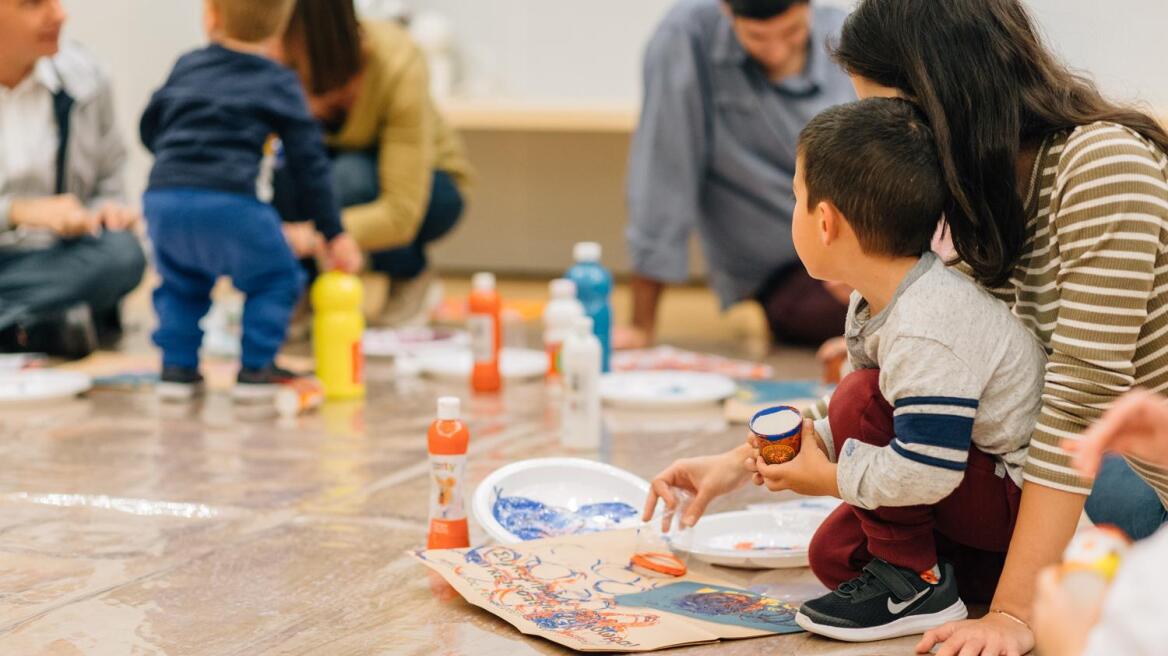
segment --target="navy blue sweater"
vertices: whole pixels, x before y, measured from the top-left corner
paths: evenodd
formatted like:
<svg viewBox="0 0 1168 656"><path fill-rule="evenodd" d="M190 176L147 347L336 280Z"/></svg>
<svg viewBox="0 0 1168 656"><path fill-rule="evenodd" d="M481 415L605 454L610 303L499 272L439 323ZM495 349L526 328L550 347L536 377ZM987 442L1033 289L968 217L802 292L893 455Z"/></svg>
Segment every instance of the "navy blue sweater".
<svg viewBox="0 0 1168 656"><path fill-rule="evenodd" d="M163 87L155 92L142 117L140 127L142 142L156 157L149 179L149 189L191 187L254 195L266 144L272 134L280 136L286 165L294 183L301 217L310 218L327 240L343 232L331 182L331 167L323 143L320 128L308 111L305 95L294 72L272 60L214 45L181 56Z"/></svg>

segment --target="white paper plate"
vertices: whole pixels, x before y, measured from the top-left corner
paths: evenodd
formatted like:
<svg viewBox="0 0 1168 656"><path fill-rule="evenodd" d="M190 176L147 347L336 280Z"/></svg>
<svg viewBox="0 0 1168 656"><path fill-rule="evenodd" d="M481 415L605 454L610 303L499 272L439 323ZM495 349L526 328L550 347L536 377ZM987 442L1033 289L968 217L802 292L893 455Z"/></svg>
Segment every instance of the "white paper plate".
<svg viewBox="0 0 1168 656"><path fill-rule="evenodd" d="M602 399L608 404L619 407L640 408L666 408L717 403L736 394L736 386L731 378L717 374L671 371L648 371L644 372L622 372L607 374L602 377L600 388Z"/></svg>
<svg viewBox="0 0 1168 656"><path fill-rule="evenodd" d="M38 370L34 369L14 372L0 372L0 403L7 404L26 403L70 398L87 391L92 387L92 379L88 375L78 372L48 369Z"/></svg>
<svg viewBox="0 0 1168 656"><path fill-rule="evenodd" d="M377 357L396 357L413 355L433 349L463 348L469 345L469 335L463 331L441 328L414 327L395 329L367 329L363 337L363 352L366 356Z"/></svg>
<svg viewBox="0 0 1168 656"><path fill-rule="evenodd" d="M764 569L805 567L808 563L808 547L815 532L835 506L830 503L796 501L782 504L772 504L760 509L719 514L703 517L693 529L688 546L692 557L711 564L748 569Z"/></svg>
<svg viewBox="0 0 1168 656"><path fill-rule="evenodd" d="M425 351L416 355L416 363L422 374L437 378L452 380L469 380L473 366L473 357L469 349L442 349ZM547 373L548 360L546 352L528 349L503 348L500 355L500 373L504 379L513 380L533 379L543 377Z"/></svg>
<svg viewBox="0 0 1168 656"><path fill-rule="evenodd" d="M526 539L639 526L642 509L649 490L648 482L620 468L588 460L571 458L547 458L522 461L501 467L486 478L476 489L472 503L475 519L490 537L501 543L517 543ZM623 504L623 506L598 506L598 504Z"/></svg>

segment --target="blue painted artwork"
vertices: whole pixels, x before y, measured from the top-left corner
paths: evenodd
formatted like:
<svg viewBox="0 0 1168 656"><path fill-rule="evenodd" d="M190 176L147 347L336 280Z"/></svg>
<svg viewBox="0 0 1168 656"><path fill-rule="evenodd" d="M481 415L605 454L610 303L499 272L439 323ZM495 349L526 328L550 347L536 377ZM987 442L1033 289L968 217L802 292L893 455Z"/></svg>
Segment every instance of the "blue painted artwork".
<svg viewBox="0 0 1168 656"><path fill-rule="evenodd" d="M575 511L545 504L531 499L515 496L503 496L500 489L496 488L492 514L502 527L524 541L567 535L596 532L612 529L639 514L635 508L623 502L609 502L584 505Z"/></svg>
<svg viewBox="0 0 1168 656"><path fill-rule="evenodd" d="M801 628L794 621L798 609L790 604L746 590L725 587L694 582L677 582L639 593L615 596L617 606L647 608L672 613L700 620L781 634L801 632Z"/></svg>

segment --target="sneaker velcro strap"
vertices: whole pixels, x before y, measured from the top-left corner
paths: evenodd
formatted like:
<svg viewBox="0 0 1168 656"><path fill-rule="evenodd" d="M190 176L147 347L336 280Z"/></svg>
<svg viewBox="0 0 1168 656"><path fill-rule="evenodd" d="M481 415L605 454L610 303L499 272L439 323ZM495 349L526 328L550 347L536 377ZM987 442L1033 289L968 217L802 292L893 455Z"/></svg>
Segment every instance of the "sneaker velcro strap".
<svg viewBox="0 0 1168 656"><path fill-rule="evenodd" d="M895 597L901 602L910 600L920 592L900 569L880 559L873 559L864 569L884 584Z"/></svg>

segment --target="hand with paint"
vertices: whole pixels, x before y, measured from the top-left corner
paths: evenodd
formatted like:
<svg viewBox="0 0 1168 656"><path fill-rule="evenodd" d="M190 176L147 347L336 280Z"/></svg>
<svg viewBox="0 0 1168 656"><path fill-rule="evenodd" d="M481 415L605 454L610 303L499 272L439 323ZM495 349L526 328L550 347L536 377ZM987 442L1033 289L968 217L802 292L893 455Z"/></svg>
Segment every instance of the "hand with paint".
<svg viewBox="0 0 1168 656"><path fill-rule="evenodd" d="M803 426L803 441L807 444L814 444L819 448L803 448L793 460L783 464L769 465L754 451L745 463L746 469L753 474L752 478L755 485L764 485L771 491L791 490L800 494L810 496L829 496L840 497L836 475L836 464L831 462L822 448L822 441L815 430L812 420L805 420Z"/></svg>
<svg viewBox="0 0 1168 656"><path fill-rule="evenodd" d="M670 488L679 488L691 494L693 498L681 519L681 525L687 528L695 525L713 499L733 491L744 485L750 475L740 464L751 455L750 446L743 445L730 451L715 455L677 460L653 479L643 515L643 521L651 521L658 499L663 500L668 510L676 509L679 502Z"/></svg>

